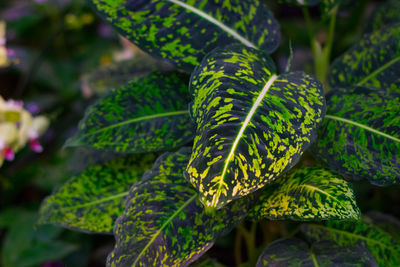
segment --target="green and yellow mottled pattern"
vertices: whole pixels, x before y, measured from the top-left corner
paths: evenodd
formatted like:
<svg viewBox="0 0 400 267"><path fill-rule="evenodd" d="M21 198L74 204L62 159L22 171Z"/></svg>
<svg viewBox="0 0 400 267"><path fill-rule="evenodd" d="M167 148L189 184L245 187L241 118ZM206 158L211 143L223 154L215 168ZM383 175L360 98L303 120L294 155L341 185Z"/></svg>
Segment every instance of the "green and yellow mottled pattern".
<svg viewBox="0 0 400 267"><path fill-rule="evenodd" d="M235 45L222 49L217 49L208 55L192 74L190 88L193 98L191 105L191 112L197 126L192 155L185 174L192 184L199 190L204 206L219 208L236 198L249 194L275 179L294 165L316 135L316 128L322 120L325 112L325 102L322 92L322 85L313 77L300 72L287 73L277 76L273 62L268 56L259 51L240 45Z"/></svg>
<svg viewBox="0 0 400 267"><path fill-rule="evenodd" d="M256 221L264 218L276 220L290 219L293 220L324 220L343 219L345 220L358 219L361 215L356 203L352 185L338 175L334 174L328 170L318 167L303 167L294 171L270 184L264 189L260 198L250 211L248 217Z"/></svg>
<svg viewBox="0 0 400 267"><path fill-rule="evenodd" d="M119 62L110 64L103 66L88 74L83 79L83 81L94 94L102 95L106 93L110 90L119 88L130 81L135 81L155 71L168 71L172 70L173 66L167 63L153 58L146 54L138 53L133 58Z"/></svg>
<svg viewBox="0 0 400 267"><path fill-rule="evenodd" d="M371 34L365 34L359 43L354 46L333 62L330 74L329 82L332 87L363 86L378 88L387 91L393 91L400 92L400 24L396 24L382 29Z"/></svg>
<svg viewBox="0 0 400 267"><path fill-rule="evenodd" d="M391 25L400 23L400 0L390 0L382 3L377 7L368 19L366 26L364 30L365 33L376 31Z"/></svg>
<svg viewBox="0 0 400 267"><path fill-rule="evenodd" d="M341 246L334 242L330 241L321 241L311 244L311 246L301 239L295 238L284 238L274 242L264 249L257 262L256 267L273 266L279 267L296 266L318 267L327 266L340 266L355 267L376 266L376 262L374 258L368 250L361 246Z"/></svg>
<svg viewBox="0 0 400 267"><path fill-rule="evenodd" d="M116 222L114 233L116 240L115 248L108 258L107 266L186 266L197 259L209 249L217 238L227 233L240 221L244 218L251 202L251 198L235 201L223 209L217 211L213 214L207 214L203 206L200 202L196 191L183 177L183 172L189 160L191 148L185 147L175 153L165 153L157 160L152 169L146 172L141 181L131 188L124 213Z"/></svg>
<svg viewBox="0 0 400 267"><path fill-rule="evenodd" d="M143 173L150 168L155 156L149 155L145 156L141 155L139 156L129 156L110 161L101 165L95 165L90 167L85 171L79 175L72 178L43 201L40 210L39 224L55 224L75 230L86 232L105 233L112 233L115 220L124 212L124 201L132 184L140 180Z"/></svg>
<svg viewBox="0 0 400 267"><path fill-rule="evenodd" d="M258 0L90 0L95 9L123 35L148 53L158 58L164 58L169 60L178 67L190 72L198 65L205 54L215 48L233 43L242 43L251 47L256 47L269 53L275 50L279 44L280 38L279 25L273 16L272 12Z"/></svg>
<svg viewBox="0 0 400 267"><path fill-rule="evenodd" d="M378 185L400 184L400 94L395 92L387 93L377 89L370 89L362 87L355 88L335 89L327 96L327 114L321 128L318 131L318 139L312 148L315 156L330 167L332 171L357 179L366 178L372 183Z"/></svg>
<svg viewBox="0 0 400 267"><path fill-rule="evenodd" d="M362 246L369 249L380 267L395 266L399 266L400 262L400 239L393 236L388 232L373 223L371 219L364 215L364 219L357 222L333 221L329 221L324 225L311 224L307 225L302 225L301 230L311 242L326 240L337 242L340 246Z"/></svg>
<svg viewBox="0 0 400 267"><path fill-rule="evenodd" d="M186 75L175 72L155 72L134 82L129 83L124 87L112 91L87 110L85 116L79 125L78 133L67 142L65 146L90 146L99 149L117 152L128 152L137 153L168 150L182 146L193 139L194 127L189 114L187 106L190 98L188 91Z"/></svg>

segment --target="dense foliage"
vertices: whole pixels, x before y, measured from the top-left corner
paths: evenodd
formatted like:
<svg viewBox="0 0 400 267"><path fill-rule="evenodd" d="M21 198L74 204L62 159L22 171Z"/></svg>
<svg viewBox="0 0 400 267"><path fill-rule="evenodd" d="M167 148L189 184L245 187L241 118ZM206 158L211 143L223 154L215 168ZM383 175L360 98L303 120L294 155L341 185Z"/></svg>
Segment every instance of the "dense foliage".
<svg viewBox="0 0 400 267"><path fill-rule="evenodd" d="M87 233L114 234L115 242L112 251L107 250L106 266L219 266L228 265L255 266L400 266L400 222L393 216L372 210L388 211L399 217L395 207L383 194L389 192L398 203L398 187L400 180L400 10L400 1L393 0L377 5L366 0L354 5L344 0L287 1L231 0L87 0L92 8L120 34L145 52L137 50L133 58L98 69L83 77L85 93L94 96L95 102L86 108L75 133L65 142L64 150L78 152L65 156L84 166L41 202L37 228L52 224ZM348 17L339 22L341 12L353 14L362 10L367 16L359 31L351 26L348 34L344 31L335 38L335 26L356 24ZM206 254L214 246L222 246L234 242L231 260L220 258L218 253ZM311 48L313 69L304 64L299 68L298 53L305 44ZM285 18L286 10L302 11L304 18L300 29L296 29L297 16ZM13 228L5 222L15 213L12 209L0 214L0 227ZM62 243L62 257L76 249L72 243ZM371 205L365 192L377 190L378 196ZM60 228L55 227L46 244L57 237ZM11 258L8 266L18 266ZM275 16L269 6L281 13ZM388 210L377 206L385 206L393 206ZM365 13L366 6L374 10ZM289 47L289 54L281 52Z"/></svg>

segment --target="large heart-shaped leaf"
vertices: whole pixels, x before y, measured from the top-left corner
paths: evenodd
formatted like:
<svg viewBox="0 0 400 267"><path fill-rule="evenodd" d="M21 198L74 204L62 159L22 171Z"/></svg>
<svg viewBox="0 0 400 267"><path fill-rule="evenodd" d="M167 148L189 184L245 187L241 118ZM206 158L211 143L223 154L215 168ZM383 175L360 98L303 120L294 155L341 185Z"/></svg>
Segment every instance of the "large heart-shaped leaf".
<svg viewBox="0 0 400 267"><path fill-rule="evenodd" d="M187 266L198 258L213 245L215 239L231 230L246 214L251 198L243 198L212 214L207 214L203 206L198 199L198 193L183 177L183 172L189 159L191 149L186 147L175 153L166 153L157 160L152 169L146 172L141 181L132 187L126 202L126 208L124 214L118 218L114 231L116 242L114 250L108 257L108 266Z"/></svg>
<svg viewBox="0 0 400 267"><path fill-rule="evenodd" d="M189 100L189 96L186 76L177 72L155 72L135 82L129 83L124 87L112 91L89 108L79 126L78 133L66 142L66 146L91 146L98 149L119 152L129 152L138 153L154 151L161 151L179 147L192 140L194 128L187 107Z"/></svg>
<svg viewBox="0 0 400 267"><path fill-rule="evenodd" d="M335 242L342 246L363 246L369 249L372 254L375 258L379 266L397 266L400 262L400 240L395 238L390 234L386 232L381 228L373 224L368 217L364 217L364 219L357 222L333 221L328 221L326 225L322 225L312 224L302 225L301 229L310 241L315 242L323 240L330 240Z"/></svg>
<svg viewBox="0 0 400 267"><path fill-rule="evenodd" d="M72 178L43 201L40 210L39 224L54 224L63 226L72 229L85 232L108 233L112 233L116 218L122 214L124 209L124 201L132 184L140 180L143 173L150 168L154 160L154 156L150 154L145 156L130 156L113 160L101 165L95 165L90 167L78 176Z"/></svg>
<svg viewBox="0 0 400 267"><path fill-rule="evenodd" d="M364 32L372 32L381 29L385 26L389 26L392 24L400 23L400 0L389 0L380 4L368 19Z"/></svg>
<svg viewBox="0 0 400 267"><path fill-rule="evenodd" d="M335 89L327 96L327 114L321 128L319 129L317 142L313 145L314 155L321 161L330 166L331 170L356 179L367 178L372 183L378 185L400 184L400 93L386 93L376 89L370 89L362 87L355 88Z"/></svg>
<svg viewBox="0 0 400 267"><path fill-rule="evenodd" d="M258 260L256 267L271 266L279 267L298 266L349 266L376 266L376 262L374 258L368 250L361 246L341 246L334 242L330 241L325 241L315 242L310 246L303 240L296 238L286 238L277 240L264 249Z"/></svg>
<svg viewBox="0 0 400 267"><path fill-rule="evenodd" d="M267 184L294 165L316 135L316 129L323 118L325 111L325 101L323 96L321 83L313 77L300 72L294 72L277 75L272 60L260 51L240 45L234 45L221 49L217 49L208 55L193 73L191 79L190 89L194 99L191 105L191 113L197 125L197 130L192 154L186 173L191 183L199 190L204 206L219 208L234 199L251 193Z"/></svg>
<svg viewBox="0 0 400 267"><path fill-rule="evenodd" d="M332 65L329 82L332 87L363 86L378 88L387 91L395 91L400 92L400 24L395 24L390 27L386 27L371 34L364 35L360 42L347 51L340 57L336 59Z"/></svg>
<svg viewBox="0 0 400 267"><path fill-rule="evenodd" d="M206 53L217 47L233 43L241 43L250 47L258 48L269 53L275 50L279 44L280 38L279 26L270 10L258 0L229 0L221 1L217 0L201 1L166 0L90 0L96 10L122 34L145 51L158 58L166 58L179 67L190 72L198 65Z"/></svg>
<svg viewBox="0 0 400 267"><path fill-rule="evenodd" d="M263 218L274 219L313 220L354 219L358 219L360 215L355 199L354 193L352 189L352 185L339 176L325 169L318 167L304 167L298 169L268 185L264 190L260 198L250 211L248 217L257 221Z"/></svg>
<svg viewBox="0 0 400 267"><path fill-rule="evenodd" d="M165 62L157 60L143 53L138 53L131 59L103 66L84 76L83 81L85 86L87 86L90 91L96 94L102 94L106 93L110 90L119 88L130 81L137 80L155 71L171 71L173 66Z"/></svg>

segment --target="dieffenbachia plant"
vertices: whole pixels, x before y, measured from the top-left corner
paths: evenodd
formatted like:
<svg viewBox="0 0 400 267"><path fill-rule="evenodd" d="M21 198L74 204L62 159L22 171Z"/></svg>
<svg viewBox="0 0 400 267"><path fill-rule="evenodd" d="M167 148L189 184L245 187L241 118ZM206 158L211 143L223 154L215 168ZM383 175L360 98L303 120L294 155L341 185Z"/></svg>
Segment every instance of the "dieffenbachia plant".
<svg viewBox="0 0 400 267"><path fill-rule="evenodd" d="M311 35L317 62L323 62L317 74L321 79L301 71L279 71L270 55L279 46L280 26L267 6L256 0L89 0L95 10L124 36L156 59L141 56L130 61L104 68L87 77L87 86L99 95L97 102L90 106L78 127L77 133L66 142L67 147L87 146L97 149L122 154L118 158L91 166L71 179L42 203L40 223L51 223L86 232L97 233L114 233L116 244L107 259L107 266L186 266L193 263L210 249L219 238L236 228L238 245L244 239L248 247L248 264L260 266L333 266L395 266L399 264L399 222L381 214L361 217L351 182L344 178L367 179L374 185L399 185L400 169L400 30L396 14L386 21L377 10L359 42L334 61L328 74L327 70L334 32L331 27L324 49ZM281 231L285 238L256 249L256 227L247 230L244 220L263 223L269 220L308 221L290 233L286 228ZM301 1L280 1L302 6L309 23L310 19L306 6L319 4L324 16L330 17L330 26L335 25L335 17L343 0ZM164 152L154 163L156 152Z"/></svg>

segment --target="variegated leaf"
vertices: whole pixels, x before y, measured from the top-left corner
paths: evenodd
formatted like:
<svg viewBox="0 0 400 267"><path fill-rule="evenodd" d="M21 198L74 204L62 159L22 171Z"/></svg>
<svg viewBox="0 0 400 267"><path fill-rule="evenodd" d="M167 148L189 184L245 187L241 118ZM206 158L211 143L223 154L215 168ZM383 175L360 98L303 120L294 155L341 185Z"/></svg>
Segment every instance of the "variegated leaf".
<svg viewBox="0 0 400 267"><path fill-rule="evenodd" d="M389 27L385 27L380 30L370 34L365 34L359 43L354 46L333 62L330 75L329 82L332 87L363 86L377 88L387 91L393 91L400 92L400 24L395 24Z"/></svg>
<svg viewBox="0 0 400 267"><path fill-rule="evenodd" d="M99 149L117 152L130 152L137 153L168 150L182 146L193 139L194 127L188 111L189 96L186 76L177 72L155 72L137 81L129 83L123 87L112 91L87 110L85 116L79 125L78 133L66 142L66 146L90 146Z"/></svg>
<svg viewBox="0 0 400 267"><path fill-rule="evenodd" d="M95 165L90 167L85 171L79 175L72 178L43 201L40 210L39 224L54 224L76 230L85 232L108 233L112 233L116 218L122 214L124 209L124 202L127 195L132 184L140 180L143 173L150 168L154 160L154 156L150 154L145 156L129 156L110 161L101 165Z"/></svg>
<svg viewBox="0 0 400 267"><path fill-rule="evenodd" d="M110 90L119 88L131 81L135 81L155 71L161 71L165 72L173 69L172 65L162 61L157 60L143 53L138 53L131 59L103 66L88 74L83 79L84 84L93 93L101 95L106 93Z"/></svg>
<svg viewBox="0 0 400 267"><path fill-rule="evenodd" d="M251 193L267 184L292 167L314 139L318 125L322 121L325 110L325 101L323 96L321 83L313 77L300 72L294 72L277 75L274 64L268 56L259 51L240 45L234 45L221 49L217 49L208 55L192 74L190 88L194 99L191 104L191 112L197 126L197 130L192 154L186 172L187 178L199 190L203 204L208 207L220 208L234 199Z"/></svg>
<svg viewBox="0 0 400 267"><path fill-rule="evenodd" d="M312 147L315 156L322 162L328 165L332 171L357 179L366 178L373 184L380 185L400 184L400 93L385 93L380 90L361 87L356 88L334 89L327 97L327 114L322 125L319 129L317 142Z"/></svg>
<svg viewBox="0 0 400 267"><path fill-rule="evenodd" d="M241 43L250 47L258 48L267 52L273 52L279 44L280 38L279 25L270 10L258 0L202 0L198 1L178 0L90 0L95 9L123 35L144 50L155 57L168 59L177 66L190 72L198 65L206 53L217 47L233 43Z"/></svg>
<svg viewBox="0 0 400 267"><path fill-rule="evenodd" d="M365 266L376 266L376 262L374 258L368 250L361 246L341 246L334 242L330 241L323 241L315 242L310 246L303 240L296 238L288 238L284 239L280 239L270 244L259 257L256 267L271 266L280 267L313 266L317 267L322 266L344 266L348 267Z"/></svg>
<svg viewBox="0 0 400 267"><path fill-rule="evenodd" d="M376 31L391 25L400 23L400 0L389 0L380 4L367 20L366 28L364 30L365 33Z"/></svg>
<svg viewBox="0 0 400 267"><path fill-rule="evenodd" d="M301 230L311 242L315 242L325 240L330 240L335 242L342 246L363 246L369 249L372 254L375 258L379 266L385 267L388 266L398 266L400 262L400 240L392 235L373 223L368 217L364 217L363 219L357 222L335 221L328 221L326 225L308 224L302 225Z"/></svg>
<svg viewBox="0 0 400 267"><path fill-rule="evenodd" d="M127 199L125 213L117 220L114 232L116 243L115 248L108 258L108 266L186 266L197 259L210 248L218 237L229 232L236 224L244 218L251 202L250 198L243 198L212 214L207 214L203 206L200 202L196 191L182 176L190 156L191 149L186 147L175 153L166 153L157 160L152 169L146 172L141 181L132 187Z"/></svg>
<svg viewBox="0 0 400 267"><path fill-rule="evenodd" d="M263 218L274 219L310 220L357 219L361 216L356 203L352 185L339 176L325 169L318 167L304 167L295 170L267 186L264 190L260 198L257 202L251 209L248 215L253 220L257 221Z"/></svg>

